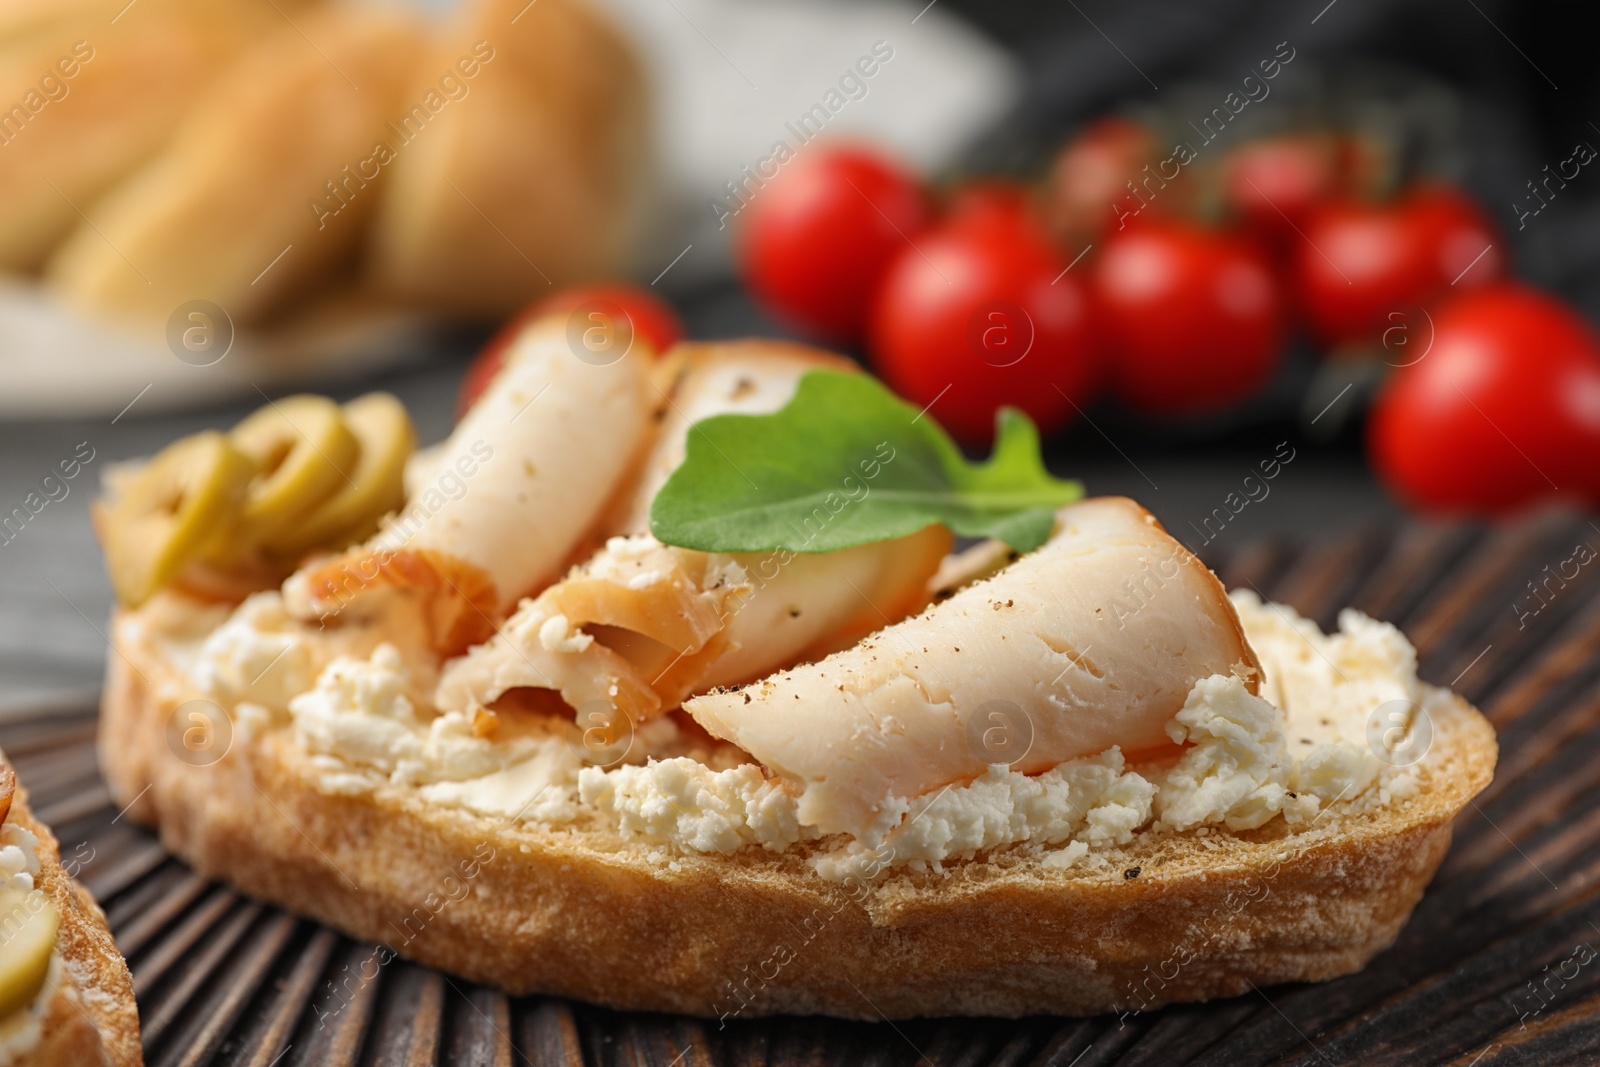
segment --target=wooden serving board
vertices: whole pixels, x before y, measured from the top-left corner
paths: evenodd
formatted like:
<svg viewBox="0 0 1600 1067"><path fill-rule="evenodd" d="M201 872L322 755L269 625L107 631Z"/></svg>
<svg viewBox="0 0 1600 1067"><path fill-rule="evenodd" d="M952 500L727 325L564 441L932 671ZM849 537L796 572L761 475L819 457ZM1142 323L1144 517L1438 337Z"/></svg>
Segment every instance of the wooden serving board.
<svg viewBox="0 0 1600 1067"><path fill-rule="evenodd" d="M1452 852L1397 943L1359 974L1320 985L1271 987L1236 999L1128 1017L924 1020L873 1024L798 1017L730 1023L610 1011L552 998L514 998L397 960L365 984L351 978L372 949L196 877L164 853L152 835L120 818L95 770L93 710L36 717L3 727L0 740L83 880L102 902L136 979L149 1064L166 1065L650 1065L654 1067L867 1064L1033 1067L1120 1065L1493 1065L1600 1064L1600 585L1600 561L1572 562L1600 549L1600 526L1584 517L1554 513L1502 528L1407 525L1314 544L1217 540L1211 562L1230 586L1252 586L1330 626L1345 603L1402 625L1420 648L1424 678L1454 686L1481 706L1500 732L1501 766L1493 784L1459 820Z"/></svg>

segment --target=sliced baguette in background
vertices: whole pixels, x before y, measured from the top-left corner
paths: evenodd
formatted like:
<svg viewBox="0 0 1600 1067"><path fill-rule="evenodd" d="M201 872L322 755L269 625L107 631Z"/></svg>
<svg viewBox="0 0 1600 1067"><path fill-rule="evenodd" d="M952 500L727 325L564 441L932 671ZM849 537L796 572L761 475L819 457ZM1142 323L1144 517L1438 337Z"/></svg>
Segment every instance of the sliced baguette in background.
<svg viewBox="0 0 1600 1067"><path fill-rule="evenodd" d="M0 150L0 269L35 269L74 229L86 228L81 210L100 223L94 204L101 194L158 153L195 104L245 50L284 25L284 17L271 0L141 0L133 7L124 0L54 0L48 7L35 3L0 5L0 119L5 121ZM306 0L276 0L284 11L298 18Z"/></svg>
<svg viewBox="0 0 1600 1067"><path fill-rule="evenodd" d="M424 110L410 126L421 131L398 148L372 234L369 267L380 289L415 306L452 315L505 315L552 287L616 273L625 266L647 172L649 134L643 73L632 48L603 12L584 0L472 0L445 26L430 53L416 64L405 107L429 99L444 103L430 118ZM443 89L466 95L447 100Z"/></svg>
<svg viewBox="0 0 1600 1067"><path fill-rule="evenodd" d="M368 181L357 172L396 115L426 39L426 22L402 9L353 6L312 11L278 27L226 74L187 115L164 151L85 210L94 225L81 225L47 263L46 277L76 308L162 327L181 304L200 299L215 302L239 325L258 323L293 299L313 291L341 266L351 264L385 175L381 169Z"/></svg>
<svg viewBox="0 0 1600 1067"><path fill-rule="evenodd" d="M1437 692L1430 706L1435 734L1415 798L1357 815L1337 809L1292 833L1280 820L1253 832L1140 835L1098 867L1054 868L1041 859L1002 855L993 862L951 863L946 875L897 873L870 884L828 883L806 866L804 848L775 854L751 848L726 856L687 854L629 840L602 826L564 830L501 823L425 802L415 790L387 787L359 796L319 793L315 769L285 729L238 739L219 762L200 768L179 760L165 744L167 720L179 703L199 695L131 615L116 616L100 736L101 762L114 794L135 818L158 826L164 843L199 872L427 964L519 994L543 991L625 1009L672 1011L704 1016L816 1013L856 1018L968 1015L1087 1014L1236 995L1256 985L1331 978L1357 970L1396 937L1449 847L1452 817L1491 779L1498 749L1487 721L1461 699Z"/></svg>

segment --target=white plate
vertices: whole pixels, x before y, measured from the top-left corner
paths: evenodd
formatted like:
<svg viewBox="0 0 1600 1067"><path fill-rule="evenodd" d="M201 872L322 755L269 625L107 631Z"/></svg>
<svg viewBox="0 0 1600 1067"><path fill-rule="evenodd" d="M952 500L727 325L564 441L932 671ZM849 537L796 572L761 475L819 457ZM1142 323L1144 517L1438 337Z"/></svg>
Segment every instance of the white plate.
<svg viewBox="0 0 1600 1067"><path fill-rule="evenodd" d="M30 281L0 278L0 419L116 417L136 403L140 413L176 410L257 397L257 390L271 394L287 385L308 384L386 368L420 358L437 345L430 321L405 311L346 298L307 308L277 331L232 335L231 325L199 310L180 317L172 345L163 327L121 328L92 320L61 304L48 290Z"/></svg>

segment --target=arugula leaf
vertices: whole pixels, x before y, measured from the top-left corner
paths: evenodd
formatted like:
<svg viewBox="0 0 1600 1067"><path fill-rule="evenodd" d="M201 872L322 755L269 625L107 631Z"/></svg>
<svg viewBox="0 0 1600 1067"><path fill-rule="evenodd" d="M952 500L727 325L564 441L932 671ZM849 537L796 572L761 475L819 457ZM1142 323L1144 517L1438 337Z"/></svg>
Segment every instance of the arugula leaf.
<svg viewBox="0 0 1600 1067"><path fill-rule="evenodd" d="M817 370L806 373L786 407L767 415L727 414L704 419L690 429L685 458L655 497L650 514L651 532L664 543L706 551L739 552L785 549L798 553L820 553L905 536L939 522L961 536L995 536L1019 551L1031 551L1050 537L1055 509L1084 495L1080 483L1053 478L1042 465L1036 428L1022 412L1007 407L999 413L996 445L988 462L970 464L943 429L869 375Z"/></svg>

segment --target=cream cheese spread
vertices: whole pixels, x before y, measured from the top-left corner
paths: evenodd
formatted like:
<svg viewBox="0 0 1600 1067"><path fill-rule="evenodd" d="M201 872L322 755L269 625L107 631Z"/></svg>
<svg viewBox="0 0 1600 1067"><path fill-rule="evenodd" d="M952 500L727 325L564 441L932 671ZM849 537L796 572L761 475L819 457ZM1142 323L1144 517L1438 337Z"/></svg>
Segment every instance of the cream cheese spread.
<svg viewBox="0 0 1600 1067"><path fill-rule="evenodd" d="M34 881L41 869L37 853L38 839L34 834L16 823L7 822L0 825L0 887L26 892L35 888Z"/></svg>
<svg viewBox="0 0 1600 1067"><path fill-rule="evenodd" d="M191 676L201 689L219 703L232 704L245 700L276 710L285 710L291 698L308 690L316 676L311 647L298 631L298 623L290 618L280 592L272 591L252 594L219 626L204 639Z"/></svg>
<svg viewBox="0 0 1600 1067"><path fill-rule="evenodd" d="M601 765L586 751L578 724L558 716L508 715L489 732L478 730L470 712L437 712L419 704L400 651L382 644L369 657L337 656L302 693L285 699L296 733L330 792L363 791L386 784L416 787L430 801L497 818L559 827L601 820L626 837L696 853L726 853L752 845L779 852L807 841L811 865L825 878L846 878L862 855L888 847L893 865L924 869L1014 847L1068 867L1146 831L1188 831L1210 826L1246 831L1281 817L1291 826L1310 822L1333 803L1371 805L1412 795L1416 782L1409 768L1381 758L1367 728L1374 710L1391 701L1418 703L1415 652L1398 629L1349 610L1341 615L1339 632L1327 635L1289 609L1239 591L1232 599L1265 675L1257 696L1234 674L1200 678L1165 731L1181 754L1163 764L1130 765L1117 747L1028 775L996 763L976 778L895 803L903 814L880 841L822 834L802 821L800 798L791 785L727 745L689 736L671 716L640 726L623 755ZM272 635L278 607L266 601L240 612L208 639L196 671L217 692L275 703L284 691L243 677L280 651L292 680L303 662ZM559 645L586 637L554 616L541 625L540 639ZM252 637L252 620L267 627Z"/></svg>

